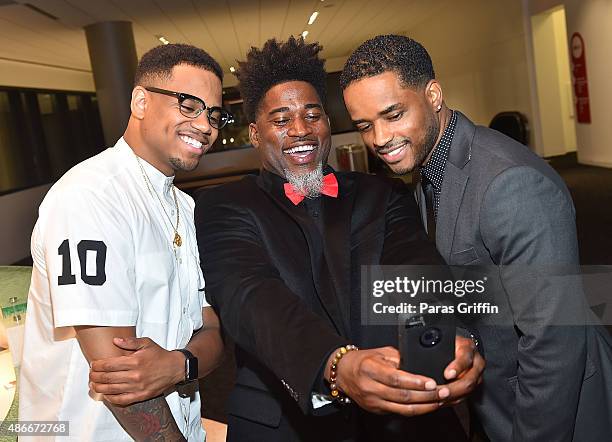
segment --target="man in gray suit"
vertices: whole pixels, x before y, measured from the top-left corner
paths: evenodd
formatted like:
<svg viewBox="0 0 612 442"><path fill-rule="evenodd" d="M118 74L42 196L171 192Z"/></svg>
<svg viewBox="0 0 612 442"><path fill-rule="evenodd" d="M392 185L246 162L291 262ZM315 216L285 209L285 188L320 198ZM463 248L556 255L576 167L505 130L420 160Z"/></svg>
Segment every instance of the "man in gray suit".
<svg viewBox="0 0 612 442"><path fill-rule="evenodd" d="M563 267L577 267L579 263L573 203L565 184L555 171L526 147L495 131L474 124L460 112L451 110L445 105L441 84L436 80L431 60L423 46L406 36L383 35L365 42L349 58L340 77L347 108L366 145L396 173L403 174L418 168L421 179L415 193L428 233L448 264L488 266L497 269L494 283L503 295L496 298L501 305L500 326L493 326L481 317L477 323L487 364L482 387L472 401L487 436L494 441L612 441L612 344L607 331L600 326L586 326L587 309L575 277L561 287L541 278L527 285L525 270L554 269L551 274ZM573 313L568 323L567 312Z"/></svg>

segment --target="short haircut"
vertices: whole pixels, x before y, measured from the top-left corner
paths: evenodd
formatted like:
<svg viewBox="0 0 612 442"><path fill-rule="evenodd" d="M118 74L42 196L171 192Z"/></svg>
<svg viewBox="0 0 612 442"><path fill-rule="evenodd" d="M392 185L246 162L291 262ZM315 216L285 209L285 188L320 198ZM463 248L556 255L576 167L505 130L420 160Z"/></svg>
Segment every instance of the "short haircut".
<svg viewBox="0 0 612 442"><path fill-rule="evenodd" d="M205 51L192 45L182 44L168 44L155 47L144 54L138 64L135 75L134 85L147 86L155 79L170 79L174 67L181 64L188 65L210 71L223 81L223 72L219 64Z"/></svg>
<svg viewBox="0 0 612 442"><path fill-rule="evenodd" d="M245 114L249 122L254 122L262 100L266 93L275 85L290 81L303 81L313 85L322 103L326 99L326 73L324 69L324 60L319 58L318 55L322 48L317 42L306 44L303 39L291 36L286 42L279 42L275 39L268 40L261 49L253 47L247 54L246 61L238 63L236 75L239 81L239 90L244 103Z"/></svg>
<svg viewBox="0 0 612 442"><path fill-rule="evenodd" d="M353 82L364 78L378 75L388 71L395 72L404 85L417 89L423 87L431 80L435 78L434 70L431 58L424 47L416 41L408 37L397 35L379 35L361 44L350 56L346 62L340 77L340 84L343 91Z"/></svg>

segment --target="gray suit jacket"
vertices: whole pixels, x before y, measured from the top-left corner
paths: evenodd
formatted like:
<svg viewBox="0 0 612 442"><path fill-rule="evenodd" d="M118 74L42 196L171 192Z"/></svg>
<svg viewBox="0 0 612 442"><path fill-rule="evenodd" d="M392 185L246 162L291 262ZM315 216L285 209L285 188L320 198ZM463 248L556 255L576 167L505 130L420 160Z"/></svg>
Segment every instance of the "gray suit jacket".
<svg viewBox="0 0 612 442"><path fill-rule="evenodd" d="M489 437L494 441L612 441L612 342L606 330L599 326L548 326L561 308L578 311L583 308L582 299L575 290L556 290L543 283L536 288L515 283L521 280L521 268L556 265L577 266L579 262L575 225L575 213L571 197L561 177L544 161L524 146L496 131L475 125L459 112L443 181L436 230L436 247L449 265L489 266L499 269L495 283L503 295L501 326L477 320L476 327L480 333L487 365L482 386L474 396L473 404ZM424 225L427 221L422 189L419 184L416 193Z"/></svg>

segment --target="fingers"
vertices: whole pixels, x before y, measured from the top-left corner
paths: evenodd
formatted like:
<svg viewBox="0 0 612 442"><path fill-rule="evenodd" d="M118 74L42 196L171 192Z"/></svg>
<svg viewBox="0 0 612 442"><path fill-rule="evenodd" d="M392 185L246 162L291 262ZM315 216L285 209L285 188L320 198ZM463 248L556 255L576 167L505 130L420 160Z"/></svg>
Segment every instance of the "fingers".
<svg viewBox="0 0 612 442"><path fill-rule="evenodd" d="M474 356L473 365L464 375L457 380L446 385L450 392L448 397L448 401L452 401L463 398L475 389L477 385L479 385L481 381L481 377L485 366L485 361L478 352Z"/></svg>
<svg viewBox="0 0 612 442"><path fill-rule="evenodd" d="M403 389L392 388L378 384L378 386L373 393L377 397L385 401L392 402L399 404L418 404L439 402L441 398L439 396L437 390L426 391L422 391Z"/></svg>
<svg viewBox="0 0 612 442"><path fill-rule="evenodd" d="M150 340L149 338L143 338L129 337L123 338L117 337L113 339L114 345L122 349L127 350L136 351L142 348L148 344Z"/></svg>
<svg viewBox="0 0 612 442"><path fill-rule="evenodd" d="M109 395L104 395L104 400L112 404L122 406L127 406L137 402L140 402L148 399L148 397L141 393L123 393L125 394Z"/></svg>
<svg viewBox="0 0 612 442"><path fill-rule="evenodd" d="M475 347L471 339L457 336L456 341L455 359L445 368L444 375L445 379L450 380L456 379L459 376L464 372L472 367L475 351Z"/></svg>
<svg viewBox="0 0 612 442"><path fill-rule="evenodd" d="M363 408L374 413L397 413L407 416L412 416L427 413L439 408L441 403L450 393L447 387L438 389L434 380L397 369L393 360L396 356L397 351L393 349L378 349L374 350L366 350L346 355L339 367L338 376L338 385L343 391Z"/></svg>
<svg viewBox="0 0 612 442"><path fill-rule="evenodd" d="M137 368L138 366L138 360L131 356L121 356L117 357L97 360L92 362L90 366L90 371L95 372L105 372L124 371Z"/></svg>
<svg viewBox="0 0 612 442"><path fill-rule="evenodd" d="M89 376L89 381L99 384L108 384L137 383L141 381L140 377L140 373L137 371L129 371L90 371Z"/></svg>
<svg viewBox="0 0 612 442"><path fill-rule="evenodd" d="M127 383L123 383L109 384L90 382L89 386L92 391L96 393L107 395L116 395L120 394L137 392L142 390L135 385Z"/></svg>
<svg viewBox="0 0 612 442"><path fill-rule="evenodd" d="M384 356L384 362L379 358L372 357L363 360L359 368L358 375L396 389L419 390L423 391L428 390L435 390L436 384L434 380L427 377L406 372L395 368L389 365L388 360Z"/></svg>

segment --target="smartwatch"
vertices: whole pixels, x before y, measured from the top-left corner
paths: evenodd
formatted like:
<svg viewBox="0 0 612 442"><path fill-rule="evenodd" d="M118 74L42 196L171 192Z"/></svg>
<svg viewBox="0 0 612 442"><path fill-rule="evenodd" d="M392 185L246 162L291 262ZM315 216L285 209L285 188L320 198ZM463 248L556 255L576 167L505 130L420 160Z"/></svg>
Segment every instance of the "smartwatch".
<svg viewBox="0 0 612 442"><path fill-rule="evenodd" d="M175 351L181 352L185 357L185 379L176 385L183 385L189 383L198 379L198 359L191 352L186 349L176 349Z"/></svg>

